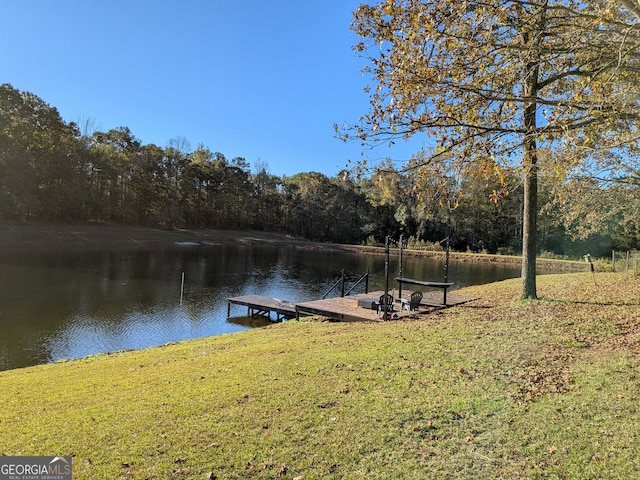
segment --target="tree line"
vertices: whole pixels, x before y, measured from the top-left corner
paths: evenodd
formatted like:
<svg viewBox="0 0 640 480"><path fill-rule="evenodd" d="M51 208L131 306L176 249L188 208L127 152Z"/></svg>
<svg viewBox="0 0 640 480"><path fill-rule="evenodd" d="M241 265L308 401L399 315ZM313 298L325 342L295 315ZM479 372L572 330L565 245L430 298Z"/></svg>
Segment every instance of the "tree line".
<svg viewBox="0 0 640 480"><path fill-rule="evenodd" d="M170 140L165 147L142 143L126 126L103 131L90 131L89 126L63 120L56 109L34 94L4 84L0 86L0 218L36 219L66 222L97 222L180 228L249 229L277 231L317 241L359 244L381 244L387 236L408 238L413 246L439 249L449 237L453 249L517 254L522 250L523 199L516 172L502 173L515 188L507 195L496 196L497 183L482 176L460 175L442 165L426 164L419 154L407 165L397 168L390 160L375 166L365 175L345 169L333 178L318 172L306 172L283 177L270 174L267 165L260 162L253 166L243 157L230 158L201 144L193 150L186 139L178 137ZM640 237L624 223L594 224L581 235L571 235L569 218L551 208L540 211L538 250L576 257L588 252L594 255L606 255L611 248L636 248ZM548 187L540 193L549 203L553 203L555 192ZM606 198L592 191L585 198ZM615 205L616 192L610 191L610 202Z"/></svg>

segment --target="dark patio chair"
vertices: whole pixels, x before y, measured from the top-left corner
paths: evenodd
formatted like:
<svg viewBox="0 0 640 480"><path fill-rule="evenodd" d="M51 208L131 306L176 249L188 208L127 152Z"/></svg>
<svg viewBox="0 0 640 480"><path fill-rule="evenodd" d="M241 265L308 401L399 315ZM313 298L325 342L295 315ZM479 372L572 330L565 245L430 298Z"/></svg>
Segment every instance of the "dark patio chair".
<svg viewBox="0 0 640 480"><path fill-rule="evenodd" d="M393 295L387 293L380 296L378 304L378 313L386 314L389 317L389 313L394 311L394 299Z"/></svg>
<svg viewBox="0 0 640 480"><path fill-rule="evenodd" d="M408 312L409 311L417 311L421 302L423 297L423 293L419 291L415 291L410 294L409 299L401 299L402 308L406 308Z"/></svg>

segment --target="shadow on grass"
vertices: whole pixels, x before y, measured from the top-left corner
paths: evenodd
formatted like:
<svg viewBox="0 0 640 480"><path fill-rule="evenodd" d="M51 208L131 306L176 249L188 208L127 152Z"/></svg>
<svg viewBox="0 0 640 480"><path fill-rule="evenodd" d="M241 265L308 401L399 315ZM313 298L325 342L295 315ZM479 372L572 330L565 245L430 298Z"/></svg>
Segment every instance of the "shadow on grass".
<svg viewBox="0 0 640 480"><path fill-rule="evenodd" d="M241 317L230 317L226 320L230 323L242 326L253 328L265 327L266 326L273 325L280 322L264 317L248 317L245 316Z"/></svg>
<svg viewBox="0 0 640 480"><path fill-rule="evenodd" d="M565 300L555 299L546 297L542 297L537 300L541 301L545 301L551 303L566 305L581 305L604 306L627 307L625 306L636 307L640 307L640 303L622 302L604 302L594 301L572 300Z"/></svg>

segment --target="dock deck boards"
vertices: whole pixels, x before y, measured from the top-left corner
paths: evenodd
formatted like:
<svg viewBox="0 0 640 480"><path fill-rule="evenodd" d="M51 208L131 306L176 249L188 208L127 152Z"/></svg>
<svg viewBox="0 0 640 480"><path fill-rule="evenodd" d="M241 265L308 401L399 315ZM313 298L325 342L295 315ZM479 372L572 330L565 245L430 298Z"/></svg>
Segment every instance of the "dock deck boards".
<svg viewBox="0 0 640 480"><path fill-rule="evenodd" d="M296 308L299 315L318 315L341 321L382 321L380 314L375 310L363 308L358 306L358 298L379 298L379 295L369 294L357 295L324 299L316 300L297 304Z"/></svg>
<svg viewBox="0 0 640 480"><path fill-rule="evenodd" d="M370 293L316 300L306 302L294 303L260 295L250 295L228 298L228 316L230 316L231 304L247 306L249 316L261 315L270 318L271 313L275 313L278 321L282 319L311 315L317 315L340 321L382 321L381 315L375 310L368 309L358 306L358 299L363 298L377 299L385 292L368 292ZM409 312L401 309L398 301L394 312L398 318L408 317L431 312L444 307L441 302L441 297L438 292L427 292L424 296L418 311ZM454 294L450 294L447 300L447 306L458 305L473 300L473 298Z"/></svg>
<svg viewBox="0 0 640 480"><path fill-rule="evenodd" d="M248 316L254 316L259 315L269 317L272 312L276 314L278 321L284 318L296 318L296 306L292 302L280 300L276 298L258 295L245 295L247 296L234 297L228 298L228 316L230 316L231 305L233 304L246 306L248 310Z"/></svg>

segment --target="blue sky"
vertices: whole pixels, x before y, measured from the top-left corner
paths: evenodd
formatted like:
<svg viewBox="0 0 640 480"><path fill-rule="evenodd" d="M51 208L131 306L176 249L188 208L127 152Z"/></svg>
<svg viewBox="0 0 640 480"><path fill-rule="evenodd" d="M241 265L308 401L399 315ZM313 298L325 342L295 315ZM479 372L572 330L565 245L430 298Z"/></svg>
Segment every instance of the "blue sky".
<svg viewBox="0 0 640 480"><path fill-rule="evenodd" d="M355 56L351 48L359 39L348 29L359 0L56 0L0 0L3 22L0 32L0 83L9 83L19 90L32 92L59 110L66 122L92 118L98 131L126 125L145 144L167 145L171 138L185 137L194 150L199 143L230 158L241 156L254 165L262 161L274 175L292 175L302 172L318 171L333 176L359 158L377 162L389 156L398 161L408 160L421 144L419 140L412 145L402 142L365 151L357 142L345 144L334 137L333 123L354 122L369 109L368 96L362 91L368 80L359 73L365 61Z"/></svg>

